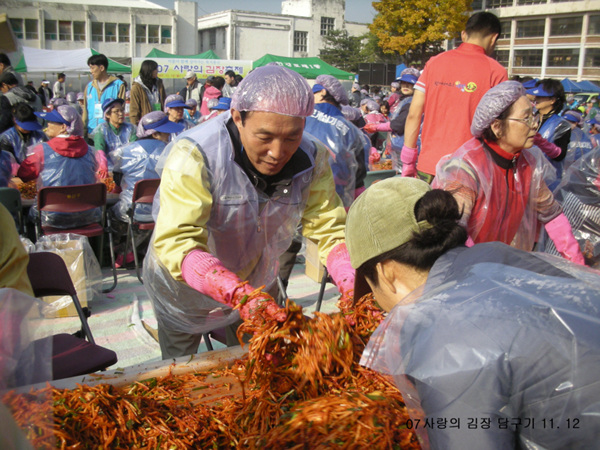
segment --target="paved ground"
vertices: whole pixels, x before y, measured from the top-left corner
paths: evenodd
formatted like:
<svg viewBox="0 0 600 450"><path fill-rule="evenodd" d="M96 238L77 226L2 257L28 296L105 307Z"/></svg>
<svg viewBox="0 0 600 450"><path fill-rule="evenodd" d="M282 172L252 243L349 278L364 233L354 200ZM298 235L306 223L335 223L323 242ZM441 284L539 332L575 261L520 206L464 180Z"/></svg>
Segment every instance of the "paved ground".
<svg viewBox="0 0 600 450"><path fill-rule="evenodd" d="M92 314L89 320L90 327L97 343L113 350L117 353L119 360L115 368L161 360L159 345L152 335L152 331L157 327L152 306L144 288L137 279L134 270L118 269L118 284L115 290L108 294L100 294L91 304ZM288 285L288 296L306 309L307 314L314 312L320 285L305 275L305 264L296 264ZM75 332L79 326L79 319L75 317L53 319L46 319L36 332L36 337L61 332ZM328 283L321 311L326 312L338 311L335 305L339 296L334 285ZM110 269L103 269L104 281L112 280ZM225 347L220 343L212 342L215 349ZM201 343L199 352L207 351L205 345Z"/></svg>

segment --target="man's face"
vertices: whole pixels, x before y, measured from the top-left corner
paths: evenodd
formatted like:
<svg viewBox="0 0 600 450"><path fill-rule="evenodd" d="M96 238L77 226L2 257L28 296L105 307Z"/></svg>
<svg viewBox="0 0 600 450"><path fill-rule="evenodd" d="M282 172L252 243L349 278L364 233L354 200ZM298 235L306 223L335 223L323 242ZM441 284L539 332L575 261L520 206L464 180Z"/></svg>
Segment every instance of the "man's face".
<svg viewBox="0 0 600 450"><path fill-rule="evenodd" d="M104 71L104 66L98 65L93 65L91 64L87 66L89 66L91 74L93 78L93 79L97 80L100 78Z"/></svg>
<svg viewBox="0 0 600 450"><path fill-rule="evenodd" d="M243 147L251 163L259 173L269 176L279 173L297 150L302 138L306 118L289 116L268 112L252 112L247 114L243 125L239 110L232 109L233 120L239 131Z"/></svg>
<svg viewBox="0 0 600 450"><path fill-rule="evenodd" d="M186 80L188 86L189 86L193 84L193 83L196 79L196 77L192 77L187 79Z"/></svg>
<svg viewBox="0 0 600 450"><path fill-rule="evenodd" d="M174 122L178 122L183 118L183 114L184 108L182 107L170 107L168 113L168 117L170 121Z"/></svg>
<svg viewBox="0 0 600 450"><path fill-rule="evenodd" d="M58 80L61 84L62 83L65 81L65 77L59 77Z"/></svg>
<svg viewBox="0 0 600 450"><path fill-rule="evenodd" d="M232 77L226 74L224 77L225 80L228 85L232 85L234 83L235 79Z"/></svg>

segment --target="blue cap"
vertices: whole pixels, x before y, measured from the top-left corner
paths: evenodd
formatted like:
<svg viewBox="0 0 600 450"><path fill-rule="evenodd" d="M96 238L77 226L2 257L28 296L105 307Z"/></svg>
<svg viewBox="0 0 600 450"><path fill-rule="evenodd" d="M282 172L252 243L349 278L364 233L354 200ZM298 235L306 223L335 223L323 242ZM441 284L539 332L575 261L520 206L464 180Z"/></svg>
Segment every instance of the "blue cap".
<svg viewBox="0 0 600 450"><path fill-rule="evenodd" d="M595 117L587 121L586 122L593 126L594 125L600 125L600 121L599 121Z"/></svg>
<svg viewBox="0 0 600 450"><path fill-rule="evenodd" d="M152 130L160 132L169 133L176 133L182 131L186 126L182 123L178 123L170 121L166 115L158 121L142 125L145 130Z"/></svg>
<svg viewBox="0 0 600 450"><path fill-rule="evenodd" d="M223 97L219 98L218 104L211 109L222 110L229 110L230 108L231 102L231 98L226 97Z"/></svg>
<svg viewBox="0 0 600 450"><path fill-rule="evenodd" d="M54 110L50 112L35 112L34 114L38 117L42 118L48 122L61 123L67 125L71 125L71 123L60 115L57 110Z"/></svg>
<svg viewBox="0 0 600 450"><path fill-rule="evenodd" d="M43 127L36 121L35 120L22 122L15 119L15 123L24 130L31 131L41 130Z"/></svg>
<svg viewBox="0 0 600 450"><path fill-rule="evenodd" d="M326 89L323 85L319 84L314 84L312 88L312 92L315 93L322 91L323 89L327 90Z"/></svg>
<svg viewBox="0 0 600 450"><path fill-rule="evenodd" d="M526 92L527 94L532 95L539 97L554 97L555 94L553 92L549 92L545 91L541 85L531 89L527 89Z"/></svg>
<svg viewBox="0 0 600 450"><path fill-rule="evenodd" d="M104 113L111 107L116 103L120 103L122 106L126 102L122 99L118 98L114 99L112 98L108 98L102 102L102 110Z"/></svg>
<svg viewBox="0 0 600 450"><path fill-rule="evenodd" d="M582 122L582 114L576 111L567 111L563 114L563 118L571 122L578 123Z"/></svg>
<svg viewBox="0 0 600 450"><path fill-rule="evenodd" d="M411 74L403 74L398 80L402 82L407 82L412 84L416 84L416 83L418 80L419 79L415 76Z"/></svg>
<svg viewBox="0 0 600 450"><path fill-rule="evenodd" d="M184 102L180 100L176 100L165 104L165 107L171 108L175 108L180 107L187 109L193 109Z"/></svg>
<svg viewBox="0 0 600 450"><path fill-rule="evenodd" d="M522 83L523 87L526 89L530 89L535 88L537 81L536 79L532 79Z"/></svg>

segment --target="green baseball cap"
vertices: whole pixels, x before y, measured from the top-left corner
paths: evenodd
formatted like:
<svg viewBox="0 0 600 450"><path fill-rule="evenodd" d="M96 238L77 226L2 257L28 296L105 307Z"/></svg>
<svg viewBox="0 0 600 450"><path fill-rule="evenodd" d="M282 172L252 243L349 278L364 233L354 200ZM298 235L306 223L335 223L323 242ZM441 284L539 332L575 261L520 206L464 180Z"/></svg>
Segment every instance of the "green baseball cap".
<svg viewBox="0 0 600 450"><path fill-rule="evenodd" d="M354 201L348 212L345 229L346 243L350 256L351 265L355 270L371 259L396 248L412 239L413 233L423 231L432 227L427 221L417 221L414 211L417 201L423 197L431 188L429 184L416 178L400 177L393 177L378 182L372 185ZM366 282L357 272L355 290L355 300L371 291Z"/></svg>

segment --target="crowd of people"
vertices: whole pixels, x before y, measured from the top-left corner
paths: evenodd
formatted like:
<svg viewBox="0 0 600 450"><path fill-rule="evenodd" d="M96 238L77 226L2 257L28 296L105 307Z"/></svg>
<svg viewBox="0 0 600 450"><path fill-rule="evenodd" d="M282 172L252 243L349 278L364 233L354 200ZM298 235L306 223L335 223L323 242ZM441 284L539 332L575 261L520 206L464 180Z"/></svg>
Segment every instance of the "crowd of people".
<svg viewBox="0 0 600 450"><path fill-rule="evenodd" d="M409 404L418 399L427 419L495 420L497 425L465 430L437 427L427 431L434 448L591 448L597 445L599 406L597 373L600 357L599 274L591 268L600 268L600 123L595 102L582 109L569 103L559 80L508 79L507 70L491 57L502 26L492 13L480 12L468 18L460 46L430 59L422 70L407 67L387 90L353 84L349 93L333 75L319 75L312 86L298 73L275 64L254 69L243 79L232 71L202 81L188 71L181 91L167 95L155 61L145 60L129 91L124 81L107 73L108 61L104 55L94 55L87 61L93 78L80 98L65 94L63 73L51 89L45 80L33 99L4 57L0 58L0 100L9 107L10 119L0 138L0 179L6 186L15 175L23 181L38 179L38 187L90 183L113 175L121 199L110 211L115 230L122 238L134 184L145 177L162 179L153 207L139 213L156 221L153 236L145 235L144 281L157 318L160 348L164 359L196 353L204 332L225 328L228 344L235 345L235 325L254 316L282 323L287 313L276 302L304 237L317 241L320 260L346 303L370 291L388 315L363 354L363 364L393 375ZM368 170L388 156L398 176L364 187ZM497 426L498 420L552 419L563 426L560 430ZM134 259L123 253L123 237L117 244L120 265ZM42 218L60 228L64 216ZM566 420L575 420L582 426L567 428Z"/></svg>

